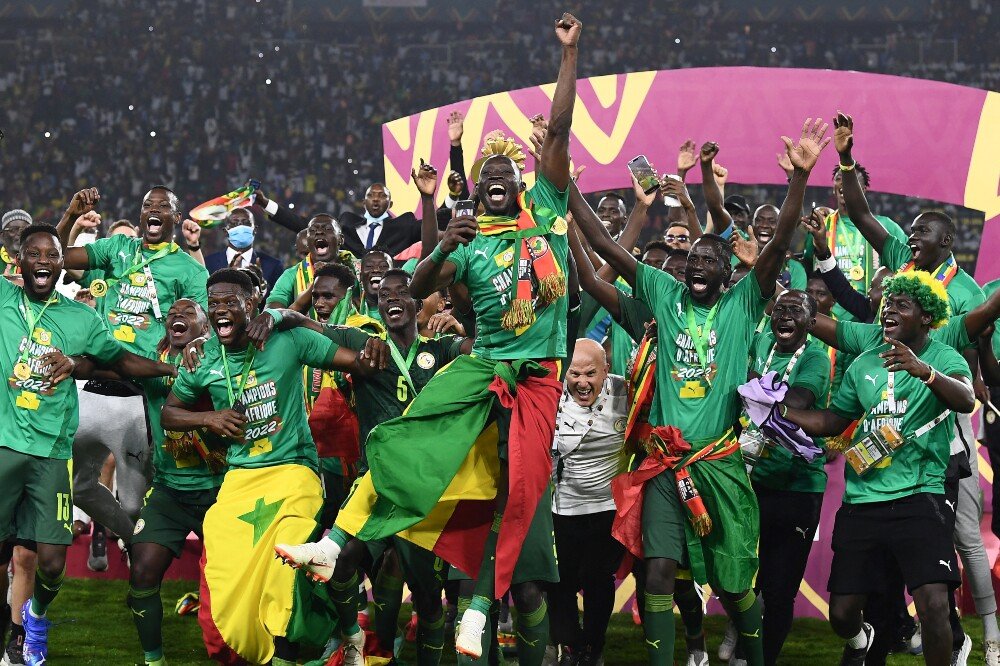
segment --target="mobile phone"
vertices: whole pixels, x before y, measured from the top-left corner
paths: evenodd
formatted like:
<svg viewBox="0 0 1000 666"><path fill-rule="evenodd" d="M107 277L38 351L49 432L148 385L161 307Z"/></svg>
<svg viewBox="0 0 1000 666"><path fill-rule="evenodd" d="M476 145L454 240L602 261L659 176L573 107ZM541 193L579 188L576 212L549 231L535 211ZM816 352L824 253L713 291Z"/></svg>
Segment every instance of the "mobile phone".
<svg viewBox="0 0 1000 666"><path fill-rule="evenodd" d="M664 204L669 207L677 207L681 206L680 201L675 197L664 195L663 200ZM670 179L678 181L682 180L679 175L671 174L667 174L663 177Z"/></svg>
<svg viewBox="0 0 1000 666"><path fill-rule="evenodd" d="M473 217L475 216L475 203L471 200L459 200L455 202L454 211L454 217L468 216Z"/></svg>
<svg viewBox="0 0 1000 666"><path fill-rule="evenodd" d="M636 179L640 186L646 194L652 193L660 186L660 182L656 174L645 155L639 155L628 162L627 167Z"/></svg>

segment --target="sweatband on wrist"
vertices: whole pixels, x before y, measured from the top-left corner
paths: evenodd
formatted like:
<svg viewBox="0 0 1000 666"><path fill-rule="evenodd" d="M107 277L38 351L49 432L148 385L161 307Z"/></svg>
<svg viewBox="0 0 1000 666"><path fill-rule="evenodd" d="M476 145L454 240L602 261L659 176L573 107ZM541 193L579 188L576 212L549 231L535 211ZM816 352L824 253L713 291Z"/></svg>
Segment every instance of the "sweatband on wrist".
<svg viewBox="0 0 1000 666"><path fill-rule="evenodd" d="M275 327L283 321L283 315L280 310L271 308L266 308L263 312L269 315L273 318Z"/></svg>
<svg viewBox="0 0 1000 666"><path fill-rule="evenodd" d="M429 256L432 261L437 264L443 263L443 262L447 257L449 253L444 252L439 243L434 249Z"/></svg>
<svg viewBox="0 0 1000 666"><path fill-rule="evenodd" d="M853 162L849 165L839 164L839 169L842 171L851 171L855 169L857 163Z"/></svg>
<svg viewBox="0 0 1000 666"><path fill-rule="evenodd" d="M275 215L278 211L279 205L273 200L269 200L264 208L265 212L271 215Z"/></svg>

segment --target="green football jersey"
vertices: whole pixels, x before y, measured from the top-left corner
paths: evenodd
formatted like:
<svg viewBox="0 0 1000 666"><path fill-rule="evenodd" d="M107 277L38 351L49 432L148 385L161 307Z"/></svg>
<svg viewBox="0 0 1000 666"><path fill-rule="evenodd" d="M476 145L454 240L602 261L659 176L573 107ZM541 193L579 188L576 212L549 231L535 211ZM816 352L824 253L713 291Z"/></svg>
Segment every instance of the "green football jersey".
<svg viewBox="0 0 1000 666"><path fill-rule="evenodd" d="M952 316L965 314L985 301L985 296L982 289L968 273L959 268L952 279L945 286L948 296ZM886 240L883 250L883 262L896 272L912 260L912 252L906 243L891 236ZM941 270L940 266L932 275Z"/></svg>
<svg viewBox="0 0 1000 666"><path fill-rule="evenodd" d="M884 343L884 335L881 325L873 323L869 324L839 321L837 325L837 343L840 350L852 356L858 356L863 352ZM966 314L950 317L945 324L936 329L931 329L929 333L930 337L958 351L966 349L971 343L965 323Z"/></svg>
<svg viewBox="0 0 1000 666"><path fill-rule="evenodd" d="M988 298L991 295L1000 287L1000 279L998 279L990 282L983 286L983 290L984 296ZM1000 328L996 328L992 338L992 343L994 354L1000 354Z"/></svg>
<svg viewBox="0 0 1000 666"><path fill-rule="evenodd" d="M71 378L54 385L41 371L41 357L50 352L59 351L68 356L90 356L102 363L113 363L126 351L112 336L94 309L54 292L47 303L30 301L23 290L4 279L0 279L0 369L7 380L6 398L0 401L0 420L5 426L0 446L33 456L66 460L71 459L73 439L79 424L79 408L77 386ZM29 321L35 325L29 331Z"/></svg>

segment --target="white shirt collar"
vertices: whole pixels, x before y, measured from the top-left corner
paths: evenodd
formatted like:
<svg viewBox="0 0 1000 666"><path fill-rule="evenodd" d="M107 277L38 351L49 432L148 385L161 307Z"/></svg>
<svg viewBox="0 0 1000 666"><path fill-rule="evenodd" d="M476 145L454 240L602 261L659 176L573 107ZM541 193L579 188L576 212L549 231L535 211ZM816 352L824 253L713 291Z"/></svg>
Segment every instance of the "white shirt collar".
<svg viewBox="0 0 1000 666"><path fill-rule="evenodd" d="M240 267L244 267L253 262L253 248L251 247L242 253L242 262ZM226 250L227 264L232 264L234 257L240 252L230 247L227 246Z"/></svg>

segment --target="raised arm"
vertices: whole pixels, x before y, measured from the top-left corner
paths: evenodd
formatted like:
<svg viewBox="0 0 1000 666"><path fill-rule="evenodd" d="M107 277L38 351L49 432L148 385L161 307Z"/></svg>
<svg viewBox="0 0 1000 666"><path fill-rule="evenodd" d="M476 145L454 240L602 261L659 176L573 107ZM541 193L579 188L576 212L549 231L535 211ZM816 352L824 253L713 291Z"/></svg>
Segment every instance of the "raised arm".
<svg viewBox="0 0 1000 666"><path fill-rule="evenodd" d="M616 319L620 319L620 312L617 289L599 276L594 270L593 266L586 256L575 223L569 229L569 240L571 252L576 263L580 286L587 293L600 305L604 308Z"/></svg>
<svg viewBox="0 0 1000 666"><path fill-rule="evenodd" d="M719 151L719 144L710 141L703 144L700 154L700 160L702 175L702 187L712 226L712 231L719 233L729 228L733 223L731 215L725 210L722 190L715 178L713 162Z"/></svg>
<svg viewBox="0 0 1000 666"><path fill-rule="evenodd" d="M562 57L551 109L550 117L541 155L540 171L557 189L564 190L570 181L569 170L569 139L576 94L578 43L583 24L571 14L565 13L555 24L555 32L562 46Z"/></svg>
<svg viewBox="0 0 1000 666"><path fill-rule="evenodd" d="M693 243L704 234L697 216L696 210L685 183L672 178L666 177L661 180L661 191L664 196L670 196L676 198L680 203L681 207L670 207L668 218L671 222L677 222L686 226L689 232L689 241ZM679 211L679 215L674 215L674 211Z"/></svg>
<svg viewBox="0 0 1000 666"><path fill-rule="evenodd" d="M464 154L462 144L462 139L464 132L464 115L459 111L454 111L447 117L448 132L450 143L449 168L451 172L448 177L449 195L456 200L469 198L470 194L464 163ZM460 182L460 189L452 190L452 174L456 174Z"/></svg>
<svg viewBox="0 0 1000 666"><path fill-rule="evenodd" d="M89 268L89 257L84 247L71 247L71 232L78 217L95 209L100 199L100 195L97 188L86 188L75 193L57 225L56 230L64 250L64 269L69 270L84 270Z"/></svg>
<svg viewBox="0 0 1000 666"><path fill-rule="evenodd" d="M478 231L478 224L473 216L460 216L451 220L440 242L436 242L437 234L436 223L433 232L436 245L431 253L420 261L414 271L410 284L411 295L415 298L424 298L452 283L456 270L455 264L446 260L448 255L455 251L459 245L467 245L473 241ZM431 231L425 224L423 243L426 247Z"/></svg>
<svg viewBox="0 0 1000 666"><path fill-rule="evenodd" d="M639 237L648 220L648 211L657 196L655 191L647 195L633 176L633 185L636 198L636 202L619 237L618 242L621 247L631 252L631 248L635 247ZM609 283L614 282L618 274L609 264L604 264L597 272L597 278Z"/></svg>
<svg viewBox="0 0 1000 666"><path fill-rule="evenodd" d="M852 155L853 141L853 120L851 116L839 112L834 121L835 129L835 147L839 155L841 170L840 174L842 179L841 185L847 213L851 220L875 251L881 253L884 245L889 234L874 216L869 207L856 171L853 167L856 163Z"/></svg>
<svg viewBox="0 0 1000 666"><path fill-rule="evenodd" d="M428 164L421 158L419 171L415 168L411 171L411 176L420 193L422 218L421 219L421 259L428 257L437 245L438 237L437 216L434 197L437 187L437 171L432 165Z"/></svg>
<svg viewBox="0 0 1000 666"><path fill-rule="evenodd" d="M829 126L820 119L806 119L798 144L794 144L790 138L782 136L788 156L794 168L785 200L780 208L776 227L772 238L764 247L755 265L754 272L763 296L768 297L774 292L776 280L786 259L786 255L799 220L809 175L816 163L821 152L831 141L829 137L823 138Z"/></svg>
<svg viewBox="0 0 1000 666"><path fill-rule="evenodd" d="M263 208L271 220L277 224L295 233L305 230L308 224L308 220L293 213L273 200L269 200L260 189L255 194L255 204Z"/></svg>
<svg viewBox="0 0 1000 666"><path fill-rule="evenodd" d="M621 276L632 286L636 286L637 262L634 256L616 242L575 185L571 185L569 192L569 209L580 231L590 244L593 249ZM579 271L583 269L578 266Z"/></svg>
<svg viewBox="0 0 1000 666"><path fill-rule="evenodd" d="M1000 362L996 357L992 342L992 332L985 331L978 339L978 345L980 366L983 378L988 386L1000 386Z"/></svg>
<svg viewBox="0 0 1000 666"><path fill-rule="evenodd" d="M985 332L1000 316L1000 288L991 293L984 302L967 313L965 317L965 324L970 340L975 340Z"/></svg>
<svg viewBox="0 0 1000 666"><path fill-rule="evenodd" d="M867 295L857 291L838 266L829 249L824 222L819 212L814 210L809 217L802 219L802 226L813 241L814 256L819 273L837 303L846 310L858 321L867 322L875 318Z"/></svg>

